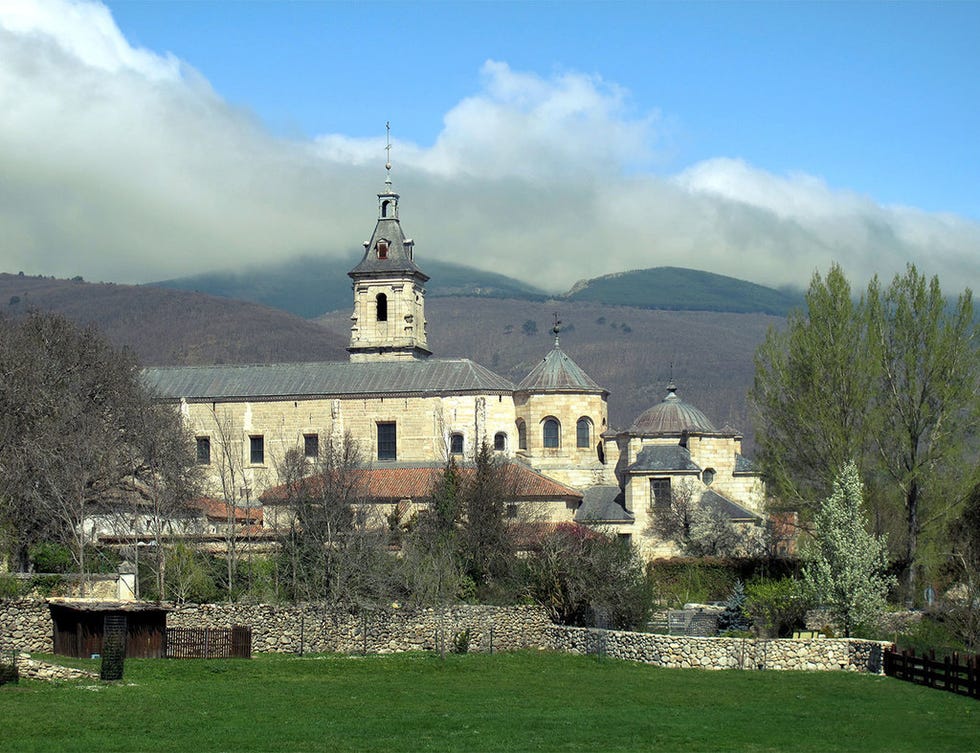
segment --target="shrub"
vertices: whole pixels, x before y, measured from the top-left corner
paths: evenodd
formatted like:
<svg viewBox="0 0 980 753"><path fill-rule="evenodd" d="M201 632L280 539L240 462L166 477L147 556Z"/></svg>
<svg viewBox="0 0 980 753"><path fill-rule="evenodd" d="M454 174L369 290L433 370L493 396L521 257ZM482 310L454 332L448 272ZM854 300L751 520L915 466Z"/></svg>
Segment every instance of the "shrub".
<svg viewBox="0 0 980 753"><path fill-rule="evenodd" d="M15 599L24 595L29 589L29 585L23 581L9 574L2 574L0 577L0 599Z"/></svg>
<svg viewBox="0 0 980 753"><path fill-rule="evenodd" d="M0 662L0 686L1 686L7 683L17 683L19 680L19 672L15 662L11 661L10 663Z"/></svg>
<svg viewBox="0 0 980 753"><path fill-rule="evenodd" d="M794 630L804 626L806 613L812 602L809 590L800 582L791 578L773 579L762 578L746 585L746 613L768 637L789 637Z"/></svg>
<svg viewBox="0 0 980 753"><path fill-rule="evenodd" d="M29 547L29 556L35 571L42 573L70 573L74 568L74 561L70 549L64 545L54 542L41 542Z"/></svg>
<svg viewBox="0 0 980 753"><path fill-rule="evenodd" d="M453 640L452 653L457 654L464 654L468 653L471 636L470 630L467 628L455 634Z"/></svg>

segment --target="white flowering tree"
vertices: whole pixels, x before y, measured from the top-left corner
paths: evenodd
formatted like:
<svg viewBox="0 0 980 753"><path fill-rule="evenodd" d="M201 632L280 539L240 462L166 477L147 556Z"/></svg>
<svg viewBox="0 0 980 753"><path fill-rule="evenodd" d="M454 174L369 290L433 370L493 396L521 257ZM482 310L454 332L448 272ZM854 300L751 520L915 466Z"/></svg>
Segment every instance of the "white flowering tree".
<svg viewBox="0 0 980 753"><path fill-rule="evenodd" d="M815 539L804 551L804 579L813 590L818 600L829 608L832 616L843 629L848 638L856 625L868 623L884 610L887 591L896 583L888 573L885 539L867 532L863 517L863 487L856 463L847 462L835 479L831 496L824 501L814 518Z"/></svg>

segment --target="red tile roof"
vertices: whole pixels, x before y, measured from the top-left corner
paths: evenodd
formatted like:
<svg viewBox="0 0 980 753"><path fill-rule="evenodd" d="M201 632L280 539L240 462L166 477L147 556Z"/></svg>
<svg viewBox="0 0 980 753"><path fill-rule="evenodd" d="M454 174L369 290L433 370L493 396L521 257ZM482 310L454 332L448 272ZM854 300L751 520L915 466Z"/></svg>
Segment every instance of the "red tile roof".
<svg viewBox="0 0 980 753"><path fill-rule="evenodd" d="M435 481L442 474L442 468L427 466L413 467L357 469L356 474L357 496L381 502L409 499L420 501L430 494ZM517 500L581 500L582 492L547 477L522 464L510 462L503 465L512 494L508 497ZM275 504L285 498L289 492L286 484L266 489L261 498L263 504ZM476 470L471 467L461 467L458 472L463 479L470 479Z"/></svg>
<svg viewBox="0 0 980 753"><path fill-rule="evenodd" d="M226 501L207 497L195 499L191 504L202 511L207 518L223 522L228 521L231 512L234 516L234 521L242 523L261 523L263 519L263 510L260 506L245 507L238 505L233 508Z"/></svg>

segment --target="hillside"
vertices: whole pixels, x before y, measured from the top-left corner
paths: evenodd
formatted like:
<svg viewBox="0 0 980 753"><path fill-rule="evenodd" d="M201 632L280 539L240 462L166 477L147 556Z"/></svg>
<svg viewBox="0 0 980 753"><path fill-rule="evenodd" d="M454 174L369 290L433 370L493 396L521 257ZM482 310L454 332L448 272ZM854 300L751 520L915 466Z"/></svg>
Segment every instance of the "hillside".
<svg viewBox="0 0 980 753"><path fill-rule="evenodd" d="M671 375L678 385L681 398L701 408L720 429L726 423L744 432L749 445L753 434L746 399L754 375L753 355L769 327L782 325L784 318L763 314L736 314L717 312L669 311L607 306L590 302L497 300L470 298L441 298L426 303L430 347L436 357L467 356L518 383L553 346L551 329L556 310L562 320L561 348L612 394L609 401L610 423L614 428L627 428L642 410L663 399ZM349 328L349 312L343 310L321 317L318 321L339 336Z"/></svg>
<svg viewBox="0 0 980 753"><path fill-rule="evenodd" d="M352 256L339 259L320 257L304 257L236 272L218 272L157 282L155 286L192 291L258 303L306 318L313 318L327 312L347 307L351 300L351 281L346 273L356 265L358 258ZM427 286L427 298L461 295L500 298L521 298L541 301L547 296L541 290L503 275L477 270L466 266L429 260L422 264L423 271L433 279Z"/></svg>
<svg viewBox="0 0 980 753"><path fill-rule="evenodd" d="M803 294L784 292L741 280L707 272L675 267L660 267L613 274L580 282L564 298L571 301L590 301L602 303L616 303L644 308L675 310L723 311L737 313L764 313L785 316L789 310L803 304Z"/></svg>
<svg viewBox="0 0 980 753"><path fill-rule="evenodd" d="M767 313L783 316L802 302L802 294L783 292L752 283L716 274L674 267L661 267L614 274L580 282L572 290L556 299L669 310L726 311L736 313ZM218 272L152 283L158 286L251 301L307 318L346 308L350 302L350 280L346 274L357 262L352 256L337 260L323 257L305 257L237 272ZM538 288L506 276L456 264L429 260L422 263L422 269L432 278L427 285L427 300L458 296L544 302L549 297Z"/></svg>
<svg viewBox="0 0 980 753"><path fill-rule="evenodd" d="M150 365L263 362L346 359L347 336L333 335L312 323L286 313L251 303L162 288L84 282L0 273L0 313L9 316L19 315L33 308L60 313L79 323L96 325L114 344L132 349L143 364Z"/></svg>

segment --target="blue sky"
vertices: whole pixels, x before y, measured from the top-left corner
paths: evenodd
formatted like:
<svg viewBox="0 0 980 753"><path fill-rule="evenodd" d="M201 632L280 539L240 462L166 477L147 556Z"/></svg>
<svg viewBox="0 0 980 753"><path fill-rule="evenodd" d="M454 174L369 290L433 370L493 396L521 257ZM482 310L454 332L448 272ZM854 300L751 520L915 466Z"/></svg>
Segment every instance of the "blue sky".
<svg viewBox="0 0 980 753"><path fill-rule="evenodd" d="M812 272L838 260L860 286L875 272L888 278L912 260L950 286L980 283L980 56L980 3L336 3L86 2L69 0L12 0L0 8L0 167L9 179L0 193L0 228L21 245L0 250L0 268L137 282L305 253L346 254L372 231L375 193L383 179L384 121L392 121L395 187L403 192L402 221L424 255L506 272L557 291L582 277L662 264L708 269L769 284L804 284Z"/></svg>

